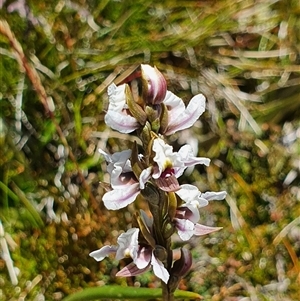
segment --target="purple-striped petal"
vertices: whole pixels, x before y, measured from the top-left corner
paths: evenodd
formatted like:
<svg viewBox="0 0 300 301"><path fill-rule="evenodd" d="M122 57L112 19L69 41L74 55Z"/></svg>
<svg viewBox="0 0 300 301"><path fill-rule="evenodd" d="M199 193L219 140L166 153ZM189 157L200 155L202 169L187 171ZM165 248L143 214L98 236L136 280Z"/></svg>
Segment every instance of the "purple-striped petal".
<svg viewBox="0 0 300 301"><path fill-rule="evenodd" d="M140 191L139 184L140 183L135 183L130 186L126 186L126 189L115 189L104 194L103 199L104 204L107 209L112 210L117 210L125 207L133 202L136 198Z"/></svg>
<svg viewBox="0 0 300 301"><path fill-rule="evenodd" d="M140 125L135 118L129 115L124 114L117 112L109 110L106 114L105 117L105 123L113 129L118 131L122 133L130 133L139 128L141 126Z"/></svg>
<svg viewBox="0 0 300 301"><path fill-rule="evenodd" d="M127 277L139 275L149 270L150 270L151 266L150 263L146 268L142 269L137 268L136 264L133 262L132 262L119 271L116 275L116 276L121 277Z"/></svg>
<svg viewBox="0 0 300 301"><path fill-rule="evenodd" d="M222 229L222 227L211 227L199 224L195 224L194 235L199 236L205 235L210 233L218 231Z"/></svg>

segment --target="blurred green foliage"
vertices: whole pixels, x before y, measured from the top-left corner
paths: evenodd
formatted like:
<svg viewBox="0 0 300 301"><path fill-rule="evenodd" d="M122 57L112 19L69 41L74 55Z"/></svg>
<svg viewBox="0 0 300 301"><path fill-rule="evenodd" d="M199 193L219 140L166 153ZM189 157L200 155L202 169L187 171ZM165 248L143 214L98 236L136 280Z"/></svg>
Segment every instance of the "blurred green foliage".
<svg viewBox="0 0 300 301"><path fill-rule="evenodd" d="M97 151L98 147L113 152L130 145L131 137L114 132L105 126L103 119L107 105L106 86L134 64L149 63L157 66L166 77L170 90L187 100L194 94L201 92L207 96L207 110L194 127L169 138L175 149L186 142L199 146L198 154L213 159L208 169L199 168L182 178L182 182L194 183L203 191L224 189L229 193L226 202L215 202L202 212L203 224L224 226L222 231L200 239L196 238L189 242L195 261L193 269L181 284L180 289L188 289L203 295L206 300L295 300L299 297L300 215L299 163L300 159L300 78L299 56L300 46L300 4L297 0L231 1L141 1L85 0L63 1L7 1L0 1L0 18L7 21L32 69L37 71L47 95L47 104L51 111L47 113L34 83L19 62L13 46L2 27L0 37L0 216L14 266L18 269L18 285L12 285L4 258L0 260L0 300L57 300L83 288L109 284L155 286L159 285L151 273L132 279L118 279L113 275L124 264L111 259L98 263L88 256L89 252L109 243L114 243L120 231L130 227L132 206L119 212L108 212L100 201L105 190L98 181L108 182L105 163ZM136 207L142 207L143 203L137 202Z"/></svg>

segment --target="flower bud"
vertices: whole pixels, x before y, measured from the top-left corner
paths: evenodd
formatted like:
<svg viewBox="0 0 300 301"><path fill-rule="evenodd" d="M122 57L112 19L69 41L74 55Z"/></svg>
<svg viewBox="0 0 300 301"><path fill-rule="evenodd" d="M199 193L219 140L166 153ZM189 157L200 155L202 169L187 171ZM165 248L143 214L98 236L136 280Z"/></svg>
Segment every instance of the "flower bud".
<svg viewBox="0 0 300 301"><path fill-rule="evenodd" d="M166 220L163 225L163 231L162 229L163 237L166 239L168 239L173 235L175 231L175 227L173 223L168 220Z"/></svg>
<svg viewBox="0 0 300 301"><path fill-rule="evenodd" d="M154 256L162 262L164 262L167 258L167 250L163 247L159 245L156 245L153 251Z"/></svg>
<svg viewBox="0 0 300 301"><path fill-rule="evenodd" d="M158 105L154 105L150 106L146 106L145 110L149 123L150 121L152 131L156 132L156 134L159 130L160 128L160 106Z"/></svg>
<svg viewBox="0 0 300 301"><path fill-rule="evenodd" d="M144 99L148 104L152 104L153 105L162 103L166 95L167 89L167 84L165 79L161 72L155 67L154 68L149 65L143 65L142 63L141 68L142 73L143 93Z"/></svg>

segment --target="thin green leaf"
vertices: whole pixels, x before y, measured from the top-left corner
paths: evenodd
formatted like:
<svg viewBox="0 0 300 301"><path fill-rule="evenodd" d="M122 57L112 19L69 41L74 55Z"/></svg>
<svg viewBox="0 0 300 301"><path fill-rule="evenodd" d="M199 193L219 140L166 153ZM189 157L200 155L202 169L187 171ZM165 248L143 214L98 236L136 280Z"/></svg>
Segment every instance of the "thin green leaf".
<svg viewBox="0 0 300 301"><path fill-rule="evenodd" d="M35 227L43 227L44 223L38 212L31 203L26 197L22 190L13 182L11 184L13 191L8 188L4 183L0 182L0 187L9 197L15 201L16 201L20 200L24 205L25 206L32 217L34 222Z"/></svg>
<svg viewBox="0 0 300 301"><path fill-rule="evenodd" d="M144 300L162 297L162 289L140 288L131 287L109 286L100 287L88 288L64 298L63 301L100 300L104 298L114 299L124 299L135 300L142 299ZM199 294L186 291L178 290L174 292L175 299L199 300L201 297Z"/></svg>

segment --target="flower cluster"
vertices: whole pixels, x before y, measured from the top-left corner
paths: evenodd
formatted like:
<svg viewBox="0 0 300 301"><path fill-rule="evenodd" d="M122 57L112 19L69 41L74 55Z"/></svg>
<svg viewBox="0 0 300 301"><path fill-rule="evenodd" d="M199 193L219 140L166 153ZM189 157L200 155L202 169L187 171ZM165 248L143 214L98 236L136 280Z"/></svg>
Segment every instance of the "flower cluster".
<svg viewBox="0 0 300 301"><path fill-rule="evenodd" d="M113 129L123 133L130 133L135 132L142 142L142 151L139 151L136 142L130 149L115 153L111 155L102 150L100 152L108 163L107 170L110 175L110 184L111 190L106 192L103 197L103 202L107 209L116 210L123 208L134 202L139 194L148 204L149 212L139 211L133 217L132 228L121 234L117 240L117 245L105 246L89 254L99 262L111 253L116 253L116 259L130 257L133 261L117 273L117 276L132 276L140 274L152 268L155 275L167 285L169 294L175 290L181 277L190 269L192 262L190 251L182 248L180 258L174 261L171 241L172 235L176 233L184 241L189 240L193 235L200 236L219 230L219 227L209 227L198 223L200 219L199 208L205 206L212 200L223 200L226 196L226 191L201 193L197 187L188 184L180 185L178 179L184 172L186 168L200 164L208 166L211 159L194 156L191 146L185 144L176 153L172 147L166 143L165 137L178 131L191 127L205 110L205 97L201 94L194 96L186 107L182 99L167 90L166 79L157 68L146 65L141 65L138 77L131 81L117 86L113 84L108 87L109 106L105 118L105 123Z"/></svg>

